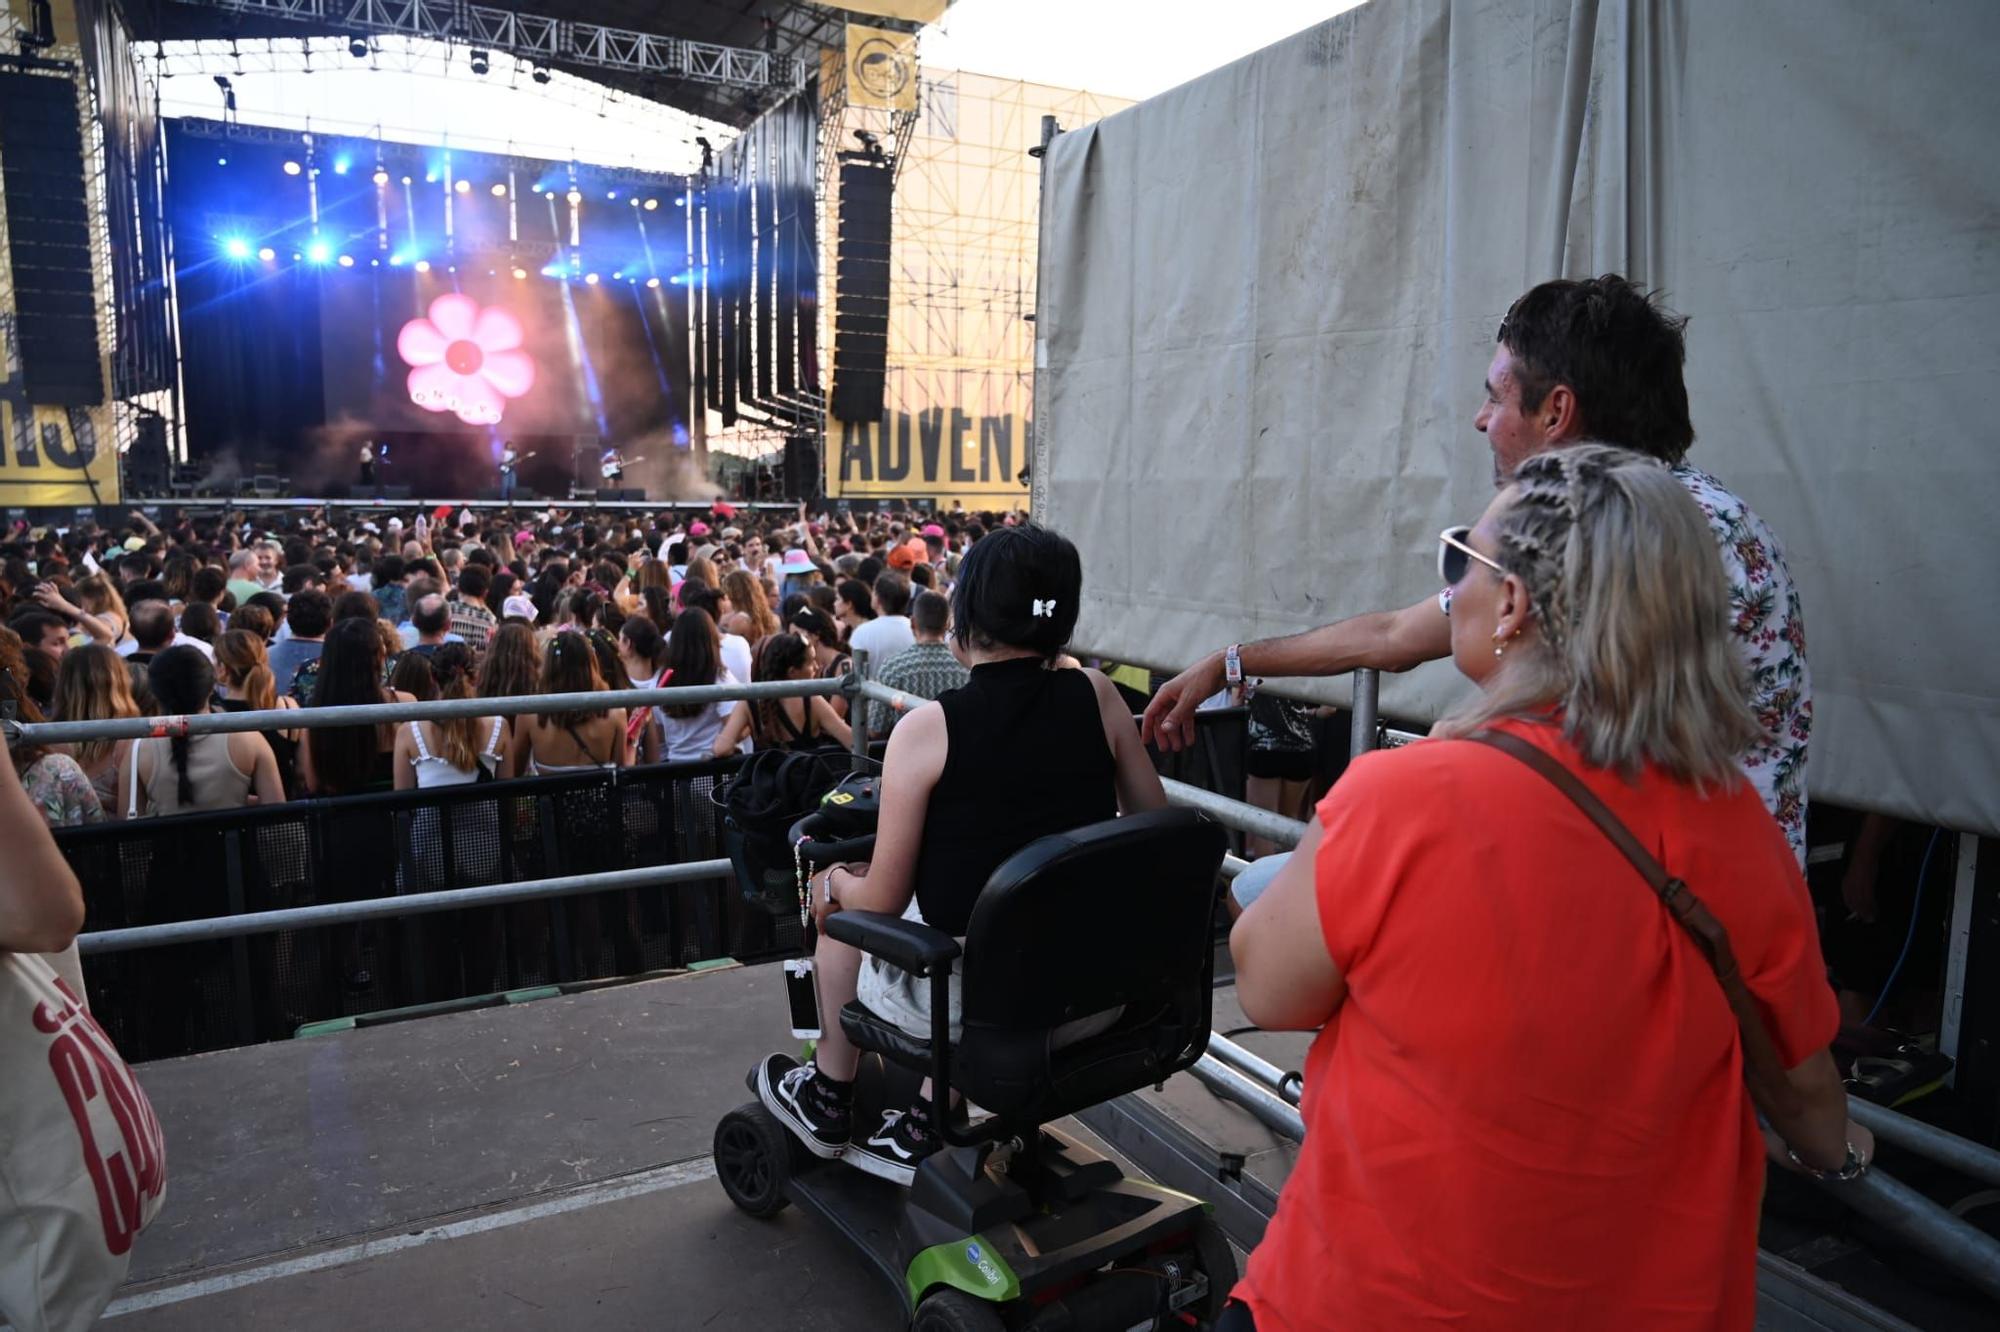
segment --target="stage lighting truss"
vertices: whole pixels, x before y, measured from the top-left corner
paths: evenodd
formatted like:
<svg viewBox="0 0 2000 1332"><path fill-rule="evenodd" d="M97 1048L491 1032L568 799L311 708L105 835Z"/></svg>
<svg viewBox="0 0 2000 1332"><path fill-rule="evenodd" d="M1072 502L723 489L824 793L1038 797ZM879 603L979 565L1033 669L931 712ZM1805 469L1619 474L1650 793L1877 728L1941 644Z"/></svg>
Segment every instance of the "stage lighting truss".
<svg viewBox="0 0 2000 1332"><path fill-rule="evenodd" d="M499 51L532 61L540 70L555 62L683 79L752 90L788 92L803 88L808 71L806 62L763 50L749 50L463 3L459 0L181 0L187 4L267 18L289 20L359 34L387 33L471 45L480 53Z"/></svg>

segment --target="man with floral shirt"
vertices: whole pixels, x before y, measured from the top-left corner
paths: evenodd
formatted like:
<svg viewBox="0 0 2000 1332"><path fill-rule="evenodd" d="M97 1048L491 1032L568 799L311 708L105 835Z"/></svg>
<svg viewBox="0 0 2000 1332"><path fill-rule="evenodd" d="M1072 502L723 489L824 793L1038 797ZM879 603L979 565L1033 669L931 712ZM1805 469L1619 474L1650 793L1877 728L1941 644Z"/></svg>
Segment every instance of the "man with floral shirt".
<svg viewBox="0 0 2000 1332"><path fill-rule="evenodd" d="M1486 435L1493 454L1495 484L1500 486L1527 457L1592 439L1650 454L1668 465L1707 515L1730 585L1734 638L1749 675L1752 708L1766 737L1742 756L1743 769L1779 823L1803 866L1805 852L1806 756L1813 713L1800 600L1773 532L1748 506L1713 477L1683 461L1693 437L1683 376L1685 320L1670 314L1626 278L1613 274L1593 279L1548 281L1519 298L1503 321L1474 427ZM1402 610L1362 615L1291 637L1241 645L1209 656L1160 688L1144 715L1144 739L1170 751L1192 742L1194 710L1230 676L1300 676L1340 674L1362 666L1397 672L1450 654L1450 589ZM1237 879L1236 898L1245 905L1270 875L1251 871Z"/></svg>

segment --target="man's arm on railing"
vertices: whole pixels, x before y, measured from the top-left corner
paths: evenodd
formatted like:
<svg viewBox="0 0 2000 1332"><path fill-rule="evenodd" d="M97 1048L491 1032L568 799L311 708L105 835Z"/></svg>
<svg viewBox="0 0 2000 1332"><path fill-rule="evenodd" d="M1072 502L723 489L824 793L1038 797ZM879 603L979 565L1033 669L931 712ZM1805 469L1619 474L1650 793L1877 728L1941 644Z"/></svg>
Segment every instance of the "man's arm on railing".
<svg viewBox="0 0 2000 1332"><path fill-rule="evenodd" d="M11 761L0 763L0 845L8 848L4 864L0 864L0 951L51 953L66 949L83 925L85 910L82 889L72 869L57 847L49 829L25 791Z"/></svg>
<svg viewBox="0 0 2000 1332"><path fill-rule="evenodd" d="M1450 654L1450 623L1434 595L1402 610L1364 614L1292 636L1244 644L1240 653L1245 676L1288 677L1337 675L1359 668L1398 672ZM1162 686L1148 706L1142 724L1142 740L1169 752L1192 744L1196 708L1224 685L1224 654L1219 651L1208 655Z"/></svg>

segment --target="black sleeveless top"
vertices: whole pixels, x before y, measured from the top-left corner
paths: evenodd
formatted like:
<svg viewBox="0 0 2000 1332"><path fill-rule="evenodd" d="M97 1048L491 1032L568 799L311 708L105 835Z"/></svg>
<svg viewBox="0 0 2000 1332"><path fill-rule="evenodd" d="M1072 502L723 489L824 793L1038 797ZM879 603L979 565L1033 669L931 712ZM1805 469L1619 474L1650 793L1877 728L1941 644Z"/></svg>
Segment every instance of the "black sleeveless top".
<svg viewBox="0 0 2000 1332"><path fill-rule="evenodd" d="M287 738L281 730L262 733L272 749L288 800L300 799L304 794L297 776L297 753L299 741ZM217 697L214 708L223 712L242 712L252 710L249 700Z"/></svg>
<svg viewBox="0 0 2000 1332"><path fill-rule="evenodd" d="M940 696L948 733L948 759L929 800L916 873L916 899L926 922L955 936L965 935L974 903L991 873L1001 862L1037 838L1116 816L1115 762L1105 737L1095 690L1082 670L1050 670L1041 659L1030 657L976 666L967 684Z"/></svg>

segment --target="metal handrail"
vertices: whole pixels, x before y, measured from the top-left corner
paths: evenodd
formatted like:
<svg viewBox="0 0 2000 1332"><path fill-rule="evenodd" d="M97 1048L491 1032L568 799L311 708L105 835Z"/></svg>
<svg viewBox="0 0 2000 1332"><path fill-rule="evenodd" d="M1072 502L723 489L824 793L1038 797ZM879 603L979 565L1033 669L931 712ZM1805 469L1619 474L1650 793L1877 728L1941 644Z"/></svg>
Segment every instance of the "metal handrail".
<svg viewBox="0 0 2000 1332"><path fill-rule="evenodd" d="M727 858L696 861L341 902L99 931L80 935L76 941L83 956L198 942L206 942L311 927L336 925L532 900L540 900L733 876L734 868Z"/></svg>
<svg viewBox="0 0 2000 1332"><path fill-rule="evenodd" d="M670 706L726 701L838 695L846 686L840 678L533 695L234 712L214 712L183 716L30 723L0 721L9 748L20 742L43 744L375 724L386 725L407 721L502 716L571 711L599 711L613 707Z"/></svg>

